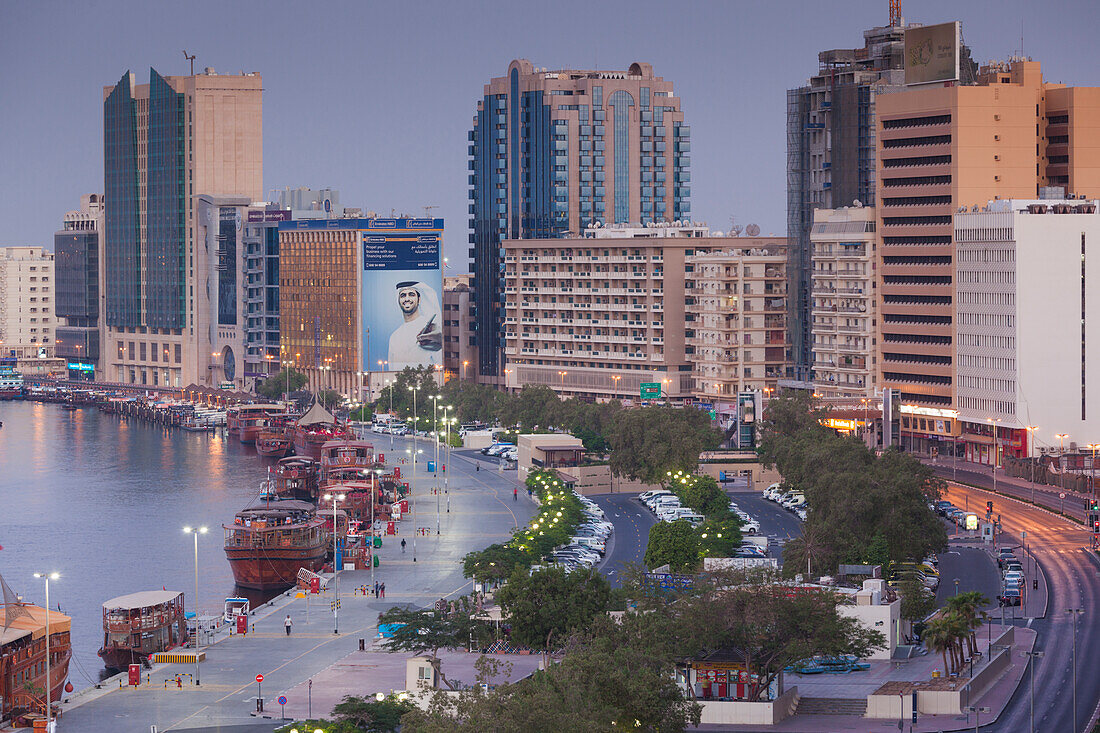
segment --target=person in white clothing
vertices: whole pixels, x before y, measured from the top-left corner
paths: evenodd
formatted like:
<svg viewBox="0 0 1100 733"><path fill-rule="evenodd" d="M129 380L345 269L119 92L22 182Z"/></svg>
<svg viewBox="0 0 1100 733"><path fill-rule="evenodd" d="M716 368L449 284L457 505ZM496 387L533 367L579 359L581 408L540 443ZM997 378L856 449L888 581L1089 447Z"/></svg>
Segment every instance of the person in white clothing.
<svg viewBox="0 0 1100 733"><path fill-rule="evenodd" d="M404 322L389 337L389 368L398 372L408 366L434 365L441 363L443 336L438 295L432 287L422 282L414 281L403 281L396 284L398 306L402 313Z"/></svg>

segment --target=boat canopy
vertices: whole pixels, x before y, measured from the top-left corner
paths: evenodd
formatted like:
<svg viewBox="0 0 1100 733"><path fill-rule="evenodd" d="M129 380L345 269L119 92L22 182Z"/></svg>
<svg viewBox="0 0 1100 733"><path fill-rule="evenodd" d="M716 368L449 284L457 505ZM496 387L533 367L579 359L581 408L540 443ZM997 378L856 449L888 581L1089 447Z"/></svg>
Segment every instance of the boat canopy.
<svg viewBox="0 0 1100 733"><path fill-rule="evenodd" d="M297 421L297 425L302 426L307 426L321 424L335 424L335 417L318 402L314 402L313 406Z"/></svg>
<svg viewBox="0 0 1100 733"><path fill-rule="evenodd" d="M104 610L144 608L171 602L183 594L179 591L143 591L120 596L103 603Z"/></svg>

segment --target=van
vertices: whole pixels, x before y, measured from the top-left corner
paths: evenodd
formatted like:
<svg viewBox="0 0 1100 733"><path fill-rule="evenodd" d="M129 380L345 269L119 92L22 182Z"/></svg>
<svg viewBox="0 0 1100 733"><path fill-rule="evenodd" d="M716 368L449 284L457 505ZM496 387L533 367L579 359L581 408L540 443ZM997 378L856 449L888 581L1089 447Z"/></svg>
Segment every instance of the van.
<svg viewBox="0 0 1100 733"><path fill-rule="evenodd" d="M598 538L585 536L575 536L571 538L571 543L579 545L593 549L600 553L604 553L606 547L604 541Z"/></svg>
<svg viewBox="0 0 1100 733"><path fill-rule="evenodd" d="M391 422L388 426L388 432L391 434L401 436L407 434L408 428L406 424L402 422Z"/></svg>
<svg viewBox="0 0 1100 733"><path fill-rule="evenodd" d="M700 514L692 512L693 513L683 514L679 518L687 521L695 528L697 528L705 522L705 517Z"/></svg>

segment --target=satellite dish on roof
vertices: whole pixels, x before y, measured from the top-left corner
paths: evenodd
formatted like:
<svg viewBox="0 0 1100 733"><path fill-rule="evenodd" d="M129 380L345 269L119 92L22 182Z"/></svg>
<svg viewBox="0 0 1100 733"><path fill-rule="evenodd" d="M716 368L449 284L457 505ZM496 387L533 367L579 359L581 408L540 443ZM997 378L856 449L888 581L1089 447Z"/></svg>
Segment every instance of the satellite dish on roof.
<svg viewBox="0 0 1100 733"><path fill-rule="evenodd" d="M745 228L745 232L747 236L754 237L759 235L761 230L759 226L755 224L750 224Z"/></svg>

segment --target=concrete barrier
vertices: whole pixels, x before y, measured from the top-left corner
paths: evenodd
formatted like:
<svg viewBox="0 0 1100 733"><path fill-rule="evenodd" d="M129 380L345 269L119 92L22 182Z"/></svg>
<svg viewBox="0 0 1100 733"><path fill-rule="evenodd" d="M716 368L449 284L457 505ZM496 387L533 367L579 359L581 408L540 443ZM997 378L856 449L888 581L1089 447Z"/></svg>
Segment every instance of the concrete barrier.
<svg viewBox="0 0 1100 733"><path fill-rule="evenodd" d="M735 701L699 701L702 708L700 724L723 725L741 724L746 725L774 725L789 717L797 706L798 694L798 686L791 686L775 701L759 702Z"/></svg>

